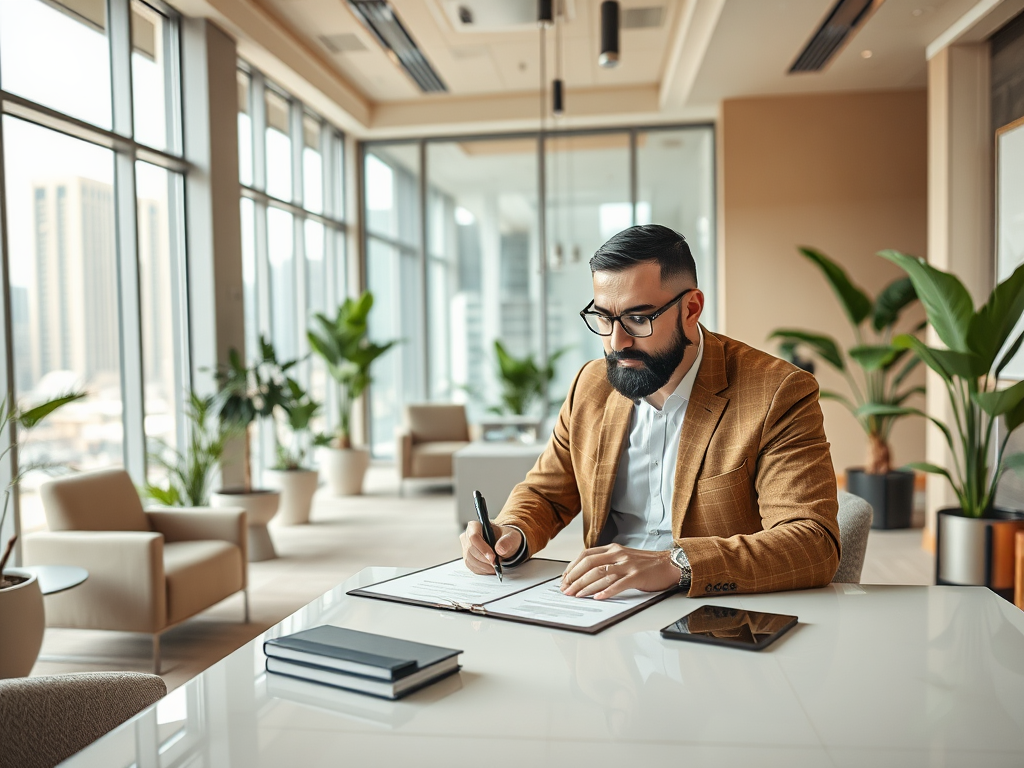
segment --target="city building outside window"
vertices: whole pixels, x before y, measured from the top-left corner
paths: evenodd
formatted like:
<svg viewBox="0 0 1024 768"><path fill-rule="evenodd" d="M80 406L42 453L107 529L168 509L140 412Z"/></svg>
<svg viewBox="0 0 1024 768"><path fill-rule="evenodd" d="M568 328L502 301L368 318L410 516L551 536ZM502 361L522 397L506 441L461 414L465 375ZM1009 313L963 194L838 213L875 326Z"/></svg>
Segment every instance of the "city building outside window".
<svg viewBox="0 0 1024 768"><path fill-rule="evenodd" d="M5 203L2 244L8 289L2 300L9 308L11 347L3 350L10 373L4 387L23 407L78 388L88 395L51 416L33 432L17 458L22 466L38 462L87 470L124 464L138 484L160 472L145 457L163 441L173 445L183 440L180 414L187 385L188 351L185 337L183 188L187 164L181 157L181 87L177 72L179 16L161 1L121 0L1 0L0 5L0 177ZM33 472L20 484L20 531L27 532L46 526L36 491L46 475ZM18 471L12 461L0 474Z"/></svg>

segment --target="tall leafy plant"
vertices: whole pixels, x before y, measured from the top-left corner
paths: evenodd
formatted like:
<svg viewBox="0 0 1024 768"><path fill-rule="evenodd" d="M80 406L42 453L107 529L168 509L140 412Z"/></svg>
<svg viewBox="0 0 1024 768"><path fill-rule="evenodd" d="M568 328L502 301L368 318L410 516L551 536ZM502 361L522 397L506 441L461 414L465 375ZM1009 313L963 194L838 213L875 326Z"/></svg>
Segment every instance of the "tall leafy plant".
<svg viewBox="0 0 1024 768"><path fill-rule="evenodd" d="M248 433L251 426L261 420L273 419L275 410L282 407L288 400L289 392L287 373L299 360L278 361L276 352L271 342L261 335L259 357L250 365L246 365L236 349L230 349L228 365L220 367L215 374L220 388L217 399L219 417L225 429L245 435L244 460L244 490L249 493L252 487Z"/></svg>
<svg viewBox="0 0 1024 768"><path fill-rule="evenodd" d="M780 339L782 355L792 358L798 347L806 347L819 359L831 366L843 376L850 390L850 396L829 390L821 390L820 398L836 400L849 410L868 437L868 453L865 471L869 474L888 474L892 468L892 455L889 440L894 423L900 418L921 411L903 405L910 396L923 391L923 387L909 385L906 378L921 361L893 342L895 330L903 310L917 299L912 281L906 276L891 282L874 299L851 281L845 270L821 252L811 248L802 247L798 250L820 270L830 285L852 327L855 343L845 351L832 337L810 331L794 329L777 329L768 338Z"/></svg>
<svg viewBox="0 0 1024 768"><path fill-rule="evenodd" d="M559 350L549 355L546 366L539 366L531 354L521 358L513 357L502 344L500 340L495 340L494 345L502 391L500 405L490 409L498 414L525 415L537 400L543 400L548 385L555 375L555 363L566 350ZM545 402L545 414L547 409Z"/></svg>
<svg viewBox="0 0 1024 768"><path fill-rule="evenodd" d="M3 436L3 446L0 452L0 461L4 461L17 446L16 427L27 433L55 411L70 403L85 397L85 392L75 391L51 399L24 410L19 408L11 395L6 395L0 402L0 436ZM13 493L27 473L40 469L47 470L54 469L53 465L46 463L30 463L19 466L18 474L8 482L3 492L3 506L0 515L0 532L5 524ZM6 586L2 573L18 539L16 535L9 539L0 556L0 587Z"/></svg>
<svg viewBox="0 0 1024 768"><path fill-rule="evenodd" d="M279 426L275 417L275 434L277 461L275 469L292 471L302 469L310 449L314 445L322 445L328 442L325 436L313 433L312 422L321 407L294 378L287 377L285 395L280 405L280 409L288 436L285 440L280 439Z"/></svg>
<svg viewBox="0 0 1024 768"><path fill-rule="evenodd" d="M351 414L354 401L364 392L371 382L370 369L372 364L398 342L389 341L379 345L368 338L368 317L374 301L372 293L368 291L356 299L348 298L338 307L336 316L332 318L320 313L314 315L313 327L308 332L308 339L312 350L325 361L328 371L338 386L339 423L332 445L342 449L351 447Z"/></svg>
<svg viewBox="0 0 1024 768"><path fill-rule="evenodd" d="M1006 454L1007 439L1024 421L1024 381L1005 389L996 391L996 382L1003 370L1024 343L1024 332L1009 340L1024 311L1024 264L995 287L984 305L976 309L968 291L957 277L930 266L923 260L890 250L878 254L906 270L924 306L928 321L947 349L931 348L912 335L904 334L894 338L893 345L911 351L939 376L946 390L953 418L951 424L929 417L943 433L952 454L952 466L947 468L928 463L910 464L920 470L944 476L953 488L963 513L970 518L991 515L996 488L1006 468L1024 469L1024 453ZM993 438L998 419L1004 419L1005 433L1001 440Z"/></svg>
<svg viewBox="0 0 1024 768"><path fill-rule="evenodd" d="M190 425L188 443L185 451L180 451L161 440L162 451L150 453L150 459L167 472L166 482L160 484L149 482L144 486L144 494L158 503L168 506L206 506L209 502L209 496L217 465L222 458L228 442L237 432L221 423L214 415L216 404L214 396L202 397L191 391L186 408L186 417Z"/></svg>

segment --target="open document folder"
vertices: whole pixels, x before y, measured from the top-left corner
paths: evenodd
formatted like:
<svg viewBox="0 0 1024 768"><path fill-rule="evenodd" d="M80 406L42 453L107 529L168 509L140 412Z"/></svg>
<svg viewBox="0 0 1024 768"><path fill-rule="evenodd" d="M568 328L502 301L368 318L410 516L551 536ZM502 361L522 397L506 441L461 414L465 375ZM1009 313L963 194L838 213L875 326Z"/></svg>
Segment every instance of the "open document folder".
<svg viewBox="0 0 1024 768"><path fill-rule="evenodd" d="M480 575L471 573L461 559L435 566L365 587L351 590L349 594L435 608L471 612L478 615L592 634L614 624L671 594L675 589L652 593L628 590L610 599L601 600L565 596L559 589L560 579L568 562L535 558L516 568L505 569L502 583L494 574Z"/></svg>

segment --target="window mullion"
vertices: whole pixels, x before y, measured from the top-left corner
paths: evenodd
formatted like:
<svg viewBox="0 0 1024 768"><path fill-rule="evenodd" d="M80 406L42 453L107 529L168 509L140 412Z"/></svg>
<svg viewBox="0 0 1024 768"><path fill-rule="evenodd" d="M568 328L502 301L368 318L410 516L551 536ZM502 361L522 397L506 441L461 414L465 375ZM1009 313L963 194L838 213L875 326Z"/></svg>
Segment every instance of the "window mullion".
<svg viewBox="0 0 1024 768"><path fill-rule="evenodd" d="M114 132L129 137L133 137L133 114L131 68L131 21L130 0L108 0L107 5L109 41L111 62L112 126Z"/></svg>
<svg viewBox="0 0 1024 768"><path fill-rule="evenodd" d="M115 231L118 268L119 319L121 347L121 371L123 398L124 460L125 467L137 485L145 484L146 476L146 452L144 422L144 398L141 301L138 256L135 161L127 154L117 153L115 157Z"/></svg>
<svg viewBox="0 0 1024 768"><path fill-rule="evenodd" d="M252 133L253 167L253 185L255 189L266 192L267 179L266 130L265 80L259 70L253 70L251 74L250 99L250 109Z"/></svg>

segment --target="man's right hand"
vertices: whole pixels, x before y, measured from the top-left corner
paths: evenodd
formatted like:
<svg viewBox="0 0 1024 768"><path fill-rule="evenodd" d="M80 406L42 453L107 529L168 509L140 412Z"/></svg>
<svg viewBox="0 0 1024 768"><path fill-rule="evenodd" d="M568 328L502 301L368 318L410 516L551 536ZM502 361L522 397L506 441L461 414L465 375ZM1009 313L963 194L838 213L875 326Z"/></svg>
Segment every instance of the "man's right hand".
<svg viewBox="0 0 1024 768"><path fill-rule="evenodd" d="M482 525L476 521L471 521L460 537L463 551L463 560L471 572L483 575L495 573L493 565L495 553L486 543L482 534ZM511 558L520 548L522 541L522 536L516 528L491 524L496 537L495 548L498 556L504 559Z"/></svg>

